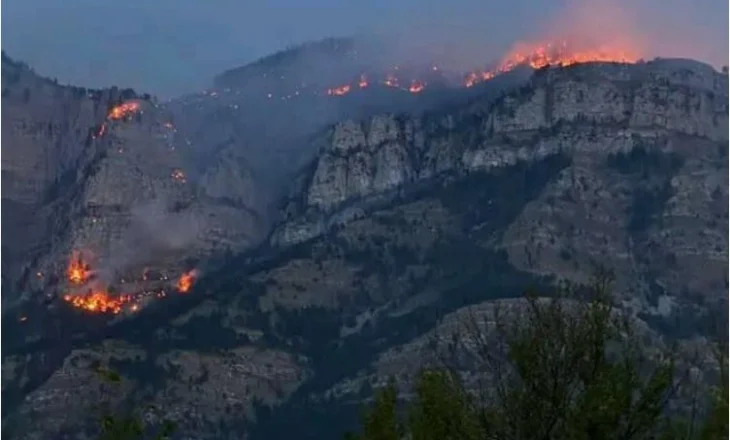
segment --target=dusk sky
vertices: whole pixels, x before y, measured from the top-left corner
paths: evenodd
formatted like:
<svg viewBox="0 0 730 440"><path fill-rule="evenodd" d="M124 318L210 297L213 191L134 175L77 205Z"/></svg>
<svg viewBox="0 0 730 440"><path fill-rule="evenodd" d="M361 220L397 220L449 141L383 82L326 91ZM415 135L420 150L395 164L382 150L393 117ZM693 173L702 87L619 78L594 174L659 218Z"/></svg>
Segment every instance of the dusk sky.
<svg viewBox="0 0 730 440"><path fill-rule="evenodd" d="M511 44L521 40L540 37L549 28L584 19L569 18L572 6L597 3L592 0L512 0L508 1L466 0L337 0L124 0L3 0L2 5L2 47L10 56L27 62L43 75L58 78L61 82L94 87L112 85L129 86L163 96L170 96L207 87L214 75L290 45L324 37L372 33L389 36L408 45L418 42L439 51L474 59L475 66L498 58ZM658 55L692 57L718 66L728 63L728 2L724 0L605 0L600 5L609 4L618 15L604 14L601 6L588 14L596 17L590 28L611 35L628 32L627 27L643 36L648 59ZM586 10L577 17L586 17Z"/></svg>

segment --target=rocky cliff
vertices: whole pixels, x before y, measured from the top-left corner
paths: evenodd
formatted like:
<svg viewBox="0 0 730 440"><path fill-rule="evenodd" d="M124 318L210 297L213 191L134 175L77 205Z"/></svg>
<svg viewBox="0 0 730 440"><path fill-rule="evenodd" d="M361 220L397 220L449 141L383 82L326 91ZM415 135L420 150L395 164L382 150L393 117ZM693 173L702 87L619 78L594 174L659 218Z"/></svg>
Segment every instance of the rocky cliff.
<svg viewBox="0 0 730 440"><path fill-rule="evenodd" d="M144 270L158 272L156 281L164 282L216 252L241 250L258 241L264 232L261 204L256 199L258 192L250 173L236 151L223 151L201 169L195 169L186 143L177 138L171 115L164 107L129 90L110 89L97 91L59 85L38 76L29 68L3 57L3 204L6 208L3 225L3 276L11 282L16 294L4 291L3 302L57 295L67 285L59 278L74 253L83 253L85 259L93 260L94 270L103 270L106 284L117 284L132 280L141 281ZM111 113L125 104L132 110L115 115Z"/></svg>
<svg viewBox="0 0 730 440"><path fill-rule="evenodd" d="M136 318L111 326L94 326L78 314L54 316L60 330L27 337L30 322L15 323L11 329L23 342L4 346L3 361L4 424L20 438L44 438L93 430L94 402L105 398L122 407L133 402L153 402L158 411L175 419L185 436L197 438L335 438L355 420L357 404L389 374L406 373L427 360L422 350L426 336L450 327L468 307L484 309L518 296L528 284L549 291L558 278L584 282L596 262L608 265L619 274L617 289L627 307L654 332L689 338L702 333L702 322L727 293L728 151L728 77L700 63L683 60L659 60L643 64L593 64L537 71L527 84L498 98L485 94L466 104L421 115L385 114L336 124L318 135L308 148L319 153L292 184L291 195L281 202L281 222L271 233L267 244L229 259L200 278L191 295L143 311ZM187 213L203 199L217 200L231 178L217 171L197 193L157 172L152 159L146 159L139 176L157 176L149 187L173 200L191 200ZM114 393L99 394L99 378L89 372L96 365L108 365L121 373L123 382ZM131 139L144 127L157 127L146 110L140 122L128 121L112 126L114 138ZM80 199L113 204L86 185ZM145 178L137 177L130 192L145 195ZM165 145L147 145L150 157ZM134 151L135 141L123 145Z"/></svg>
<svg viewBox="0 0 730 440"><path fill-rule="evenodd" d="M726 287L722 270L727 260L724 231L717 227L726 219L727 178L719 171L705 169L707 162L720 165L726 155L728 124L727 77L704 65L684 60L658 60L642 65L594 64L537 72L527 86L492 103L477 102L456 113L428 115L418 119L383 114L362 122L348 121L337 124L320 138L320 154L284 209L289 220L273 233L272 244L286 246L317 237L336 225L364 215L370 203L380 203L409 188L443 175L462 175L511 165L519 161L535 161L554 154L568 154L574 162L534 206L530 206L504 237L503 245L517 266L544 274L566 272L579 280L581 271L564 268L558 255L568 253L584 261L604 261L632 277L642 262L629 257L634 251L643 252L652 249L652 260L672 261L660 283L673 288L675 294L690 291L718 294ZM663 198L652 215L661 220L657 226L626 216L635 194L627 194L629 179L646 198ZM690 278L680 268L698 267L693 245L706 250L703 262L715 267L717 277L688 286L677 281ZM634 155L649 162L642 170L620 169ZM572 247L586 247L587 254ZM568 223L573 230L562 230Z"/></svg>

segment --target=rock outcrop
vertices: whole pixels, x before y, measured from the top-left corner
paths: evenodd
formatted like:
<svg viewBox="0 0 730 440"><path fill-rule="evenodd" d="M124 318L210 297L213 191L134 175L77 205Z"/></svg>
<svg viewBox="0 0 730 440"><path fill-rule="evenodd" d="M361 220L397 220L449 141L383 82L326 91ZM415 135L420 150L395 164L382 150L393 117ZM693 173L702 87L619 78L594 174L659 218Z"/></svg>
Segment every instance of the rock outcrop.
<svg viewBox="0 0 730 440"><path fill-rule="evenodd" d="M316 225L330 223L338 207L396 190L443 173L465 173L542 157L557 152L609 154L628 151L642 142L682 135L716 143L728 142L727 77L700 63L681 60L657 60L643 65L603 64L580 65L566 69L548 69L537 73L529 84L519 91L486 106L478 103L456 114L440 115L434 114L419 118L406 118L393 115L378 115L364 122L347 121L336 124L321 140L320 153L306 178L307 187L295 189L293 199L298 200L302 191L303 203L296 208L295 219L281 227L273 237L274 242L283 246L311 238L326 229Z"/></svg>
<svg viewBox="0 0 730 440"><path fill-rule="evenodd" d="M422 182L446 175L461 175L503 167L521 160L534 161L560 152L572 156L573 164L523 215L506 234L504 244L517 266L544 274L558 273L580 280L584 269L572 270L560 255L604 262L631 276L648 268L631 256L634 251L652 249L652 260L672 261L671 269L665 266L659 283L675 293L684 290L719 294L725 284L721 268L727 263L726 232L716 225L727 221L727 206L721 206L727 191L727 180L720 170L727 153L728 132L727 77L700 63L683 60L658 60L638 65L594 64L538 71L527 86L492 103L476 103L456 113L427 115L417 119L383 114L364 122L346 121L335 125L321 140L320 153L290 200L285 213L290 219L273 232L271 243L284 247L315 238L337 225L362 216L367 206L388 200ZM627 212L633 199L625 191L668 191L656 214L662 219L640 238L627 233ZM611 160L633 152L671 157L676 163L656 172L669 174L650 178L652 187L631 190L626 184L643 185L631 172L622 174L611 167ZM698 253L717 276L688 285L680 280L688 278L681 268L695 267Z"/></svg>
<svg viewBox="0 0 730 440"><path fill-rule="evenodd" d="M354 417L359 402L390 373L412 376L421 362L429 335L453 324L470 309L488 310L497 302L508 304L528 285L550 290L558 278L584 282L597 262L610 266L619 274L617 289L626 306L647 328L681 337L701 333L703 322L727 293L728 151L728 77L702 64L684 60L657 60L636 65L596 64L538 70L527 84L496 99L487 95L455 108L418 116L383 114L361 120L342 121L321 133L306 149L319 153L291 184L291 194L282 202L281 221L269 236L269 246L232 258L200 279L192 294L166 307L151 307L123 324L99 330L28 336L31 320L14 324L13 331L28 342L12 345L3 354L3 392L12 404L3 415L4 426L30 426L22 438L46 438L90 426L82 409L67 414L63 403L98 395L98 382L87 372L92 358L119 371L123 379L116 400L150 402L173 416L187 437L338 438ZM215 251L217 245L241 250L254 241L249 231L266 231L256 221L259 177L247 167L252 157L222 141L218 154L184 183L172 177L170 170L190 166L182 145L167 143L161 127L167 119L163 110L148 104L139 119L111 124L109 134L78 154L94 166L74 180L53 205L60 223L57 256L88 243L114 243L130 222L142 222L147 212L165 217L166 231L214 214L217 221L204 221L191 245L169 258L170 266ZM50 178L20 180L10 199L28 204ZM123 225L98 227L84 212L94 207L96 223ZM160 210L155 200L170 202Z"/></svg>
<svg viewBox="0 0 730 440"><path fill-rule="evenodd" d="M133 280L141 282L144 270L159 273L157 281L174 280L181 272L217 253L242 250L258 242L265 232L264 210L255 197L260 192L244 162L235 151L222 152L202 169L193 168L188 145L177 138L170 112L156 102L136 96L131 90L112 89L97 91L59 85L38 76L27 67L3 58L3 202L6 214L3 224L4 272L22 299L55 294L66 287L60 277L74 252L82 252L108 285ZM135 103L136 110L121 118L109 118L108 112L121 103ZM8 290L3 297L4 303L18 300Z"/></svg>

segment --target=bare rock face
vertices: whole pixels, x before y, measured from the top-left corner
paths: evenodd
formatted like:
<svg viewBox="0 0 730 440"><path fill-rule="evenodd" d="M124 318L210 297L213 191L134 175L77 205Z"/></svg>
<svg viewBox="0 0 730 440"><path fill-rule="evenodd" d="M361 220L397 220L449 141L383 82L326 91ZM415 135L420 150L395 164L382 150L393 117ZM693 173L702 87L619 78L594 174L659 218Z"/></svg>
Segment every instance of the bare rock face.
<svg viewBox="0 0 730 440"><path fill-rule="evenodd" d="M683 318L691 332L727 292L727 230L728 78L707 66L686 60L659 60L635 65L591 64L537 71L527 85L495 99L485 97L450 110L416 116L384 114L358 121L343 121L329 128L303 149L319 153L291 184L291 195L282 202L281 220L260 252L229 258L226 265L203 276L188 301L146 310L125 322L97 329L78 315L56 315L59 338L49 329L39 337L29 337L33 316L11 328L28 342L7 348L3 358L3 397L12 397L13 406L2 415L5 426L32 426L25 438L50 438L66 432L76 434L95 420L84 403L68 409L73 401L105 399L90 368L99 363L119 370L123 382L111 403L148 402L173 418L188 438L338 438L370 389L394 374L406 382L430 360L428 342L435 333L454 328L470 310L511 304L527 285L550 290L558 279L586 281L596 261L617 272L617 291L628 310L649 327L661 318ZM227 142L228 130L205 132L216 139L215 154L201 160L201 148L192 157L164 107L140 99L140 111L130 118L107 123L105 134L65 148L68 177L58 170L34 176L25 171L50 167L48 142L13 134L20 148L5 140L15 159L3 165L3 179L12 179L12 191L3 194L3 202L17 205L13 234L36 257L25 264L26 284L44 292L59 290L62 282L45 278L62 272L72 250L88 249L101 275L146 287L140 276L147 267L171 277L218 252L244 250L267 233L269 199L261 177L249 167L253 156ZM20 92L8 86L15 104L4 112L10 122L29 112ZM97 129L109 110L103 108L87 124ZM37 237L26 245L20 234Z"/></svg>
<svg viewBox="0 0 730 440"><path fill-rule="evenodd" d="M26 395L13 417L21 420L38 422L30 425L23 423L22 439L45 439L50 432L62 433L71 428L79 435L78 424L88 423L88 428L91 433L103 413L102 403L119 412L126 399L139 398L139 384L135 377L124 377L117 384L104 379L104 368L111 363L153 365L161 375L165 375L168 385L163 393L145 397L147 401L140 414L152 424L161 424L162 420L174 420L181 431L195 430L201 438L219 438L221 426L229 425L241 428L247 424L255 405L270 405L291 394L306 377L307 373L300 360L288 353L274 350L262 350L255 347L241 347L217 355L181 350L173 351L151 360L145 351L139 347L115 340L109 340L100 345L72 351L42 387ZM76 438L94 438L93 435Z"/></svg>
<svg viewBox="0 0 730 440"><path fill-rule="evenodd" d="M133 92L116 90L94 91L61 86L39 77L26 67L3 58L3 187L3 204L8 207L3 224L4 249L8 250L3 262L6 275L25 300L40 291L52 296L65 288L62 277L71 257L76 251L82 253L105 285L149 281L165 284L211 255L220 252L241 250L259 241L264 227L254 181L245 163L228 150L209 160L209 166L201 170L192 168L185 143L175 138L176 131L170 113L157 103L136 97ZM118 115L111 114L115 105L134 105L134 110ZM143 272L157 272L157 280L143 279ZM18 299L9 294L3 296L4 303ZM144 282L134 288L145 289Z"/></svg>
<svg viewBox="0 0 730 440"><path fill-rule="evenodd" d="M534 161L556 153L570 154L573 163L543 194L528 206L506 234L503 245L518 267L544 274L556 273L578 281L584 279L586 267L575 267L575 261L608 261L625 275L660 270L661 285L675 293L698 291L719 293L725 283L720 268L727 263L726 231L718 225L727 222L727 205L720 202L727 192L726 165L728 121L728 77L700 63L678 60L660 60L638 65L592 64L537 72L529 85L485 107L479 103L450 115L431 115L418 119L382 115L363 123L348 121L335 125L325 137L305 187L296 190L305 193L302 204L288 210L290 220L276 229L271 242L284 246L318 237L334 225L357 218L353 206L367 206L436 176L447 174L461 175L508 166L521 161ZM636 151L667 163L641 171L621 170L617 162ZM628 213L643 190L647 209L654 198L660 222L644 225ZM692 281L693 287L681 282L699 263L715 269ZM646 267L647 260L671 261L672 270ZM704 263L692 262L701 254ZM643 256L637 262L636 251Z"/></svg>

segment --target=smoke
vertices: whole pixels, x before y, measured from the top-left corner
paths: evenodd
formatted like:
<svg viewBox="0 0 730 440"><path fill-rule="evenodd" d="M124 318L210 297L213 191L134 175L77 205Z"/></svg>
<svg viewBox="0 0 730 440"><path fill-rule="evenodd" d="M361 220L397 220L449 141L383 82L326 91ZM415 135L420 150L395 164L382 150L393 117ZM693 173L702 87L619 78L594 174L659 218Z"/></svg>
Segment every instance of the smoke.
<svg viewBox="0 0 730 440"><path fill-rule="evenodd" d="M428 58L444 65L463 70L478 68L498 61L512 51L551 41L568 41L573 48L584 49L600 48L626 51L647 59L658 57L691 58L710 63L717 68L728 63L728 3L709 0L692 1L688 0L569 0L546 2L517 0L501 7L463 0L452 3L453 7L413 11L413 17L406 25L404 21L380 23L376 31L382 38L390 40L396 57L407 60Z"/></svg>
<svg viewBox="0 0 730 440"><path fill-rule="evenodd" d="M165 256L177 256L195 241L201 230L200 225L193 214L188 212L178 213L170 212L164 200L156 199L137 206L132 209L130 222L128 227L122 235L120 240L116 241L109 251L108 255L101 263L95 274L98 279L109 284L114 283L117 279L117 275L133 268L138 268L147 264L159 263L165 261Z"/></svg>
<svg viewBox="0 0 730 440"><path fill-rule="evenodd" d="M559 39L566 39L589 47L605 46L629 50L647 59L658 57L668 57L691 58L710 63L718 67L727 63L727 14L727 3L703 1L691 2L680 0L655 1L601 0L569 0L559 14L549 21L544 31L547 36ZM693 19L703 11L709 12L714 11L724 19L698 22ZM717 28L713 30L712 21L716 21Z"/></svg>
<svg viewBox="0 0 730 440"><path fill-rule="evenodd" d="M581 37L620 38L629 35L640 38L647 57L672 56L696 58L719 66L728 62L728 2L715 0L514 0L507 2L490 2L482 0L441 0L425 2L419 0L352 2L333 2L329 0L311 0L305 4L291 0L273 0L265 2L246 2L223 0L213 3L170 0L114 2L110 0L80 0L60 5L51 0L28 0L3 4L3 29L4 49L14 56L28 62L44 74L67 82L96 87L114 84L135 87L163 96L172 96L203 87L215 74L274 52L287 46L331 36L374 34L386 37L399 52L415 61L431 58L456 67L473 67L498 59L515 42L535 40L563 30L579 33Z"/></svg>

